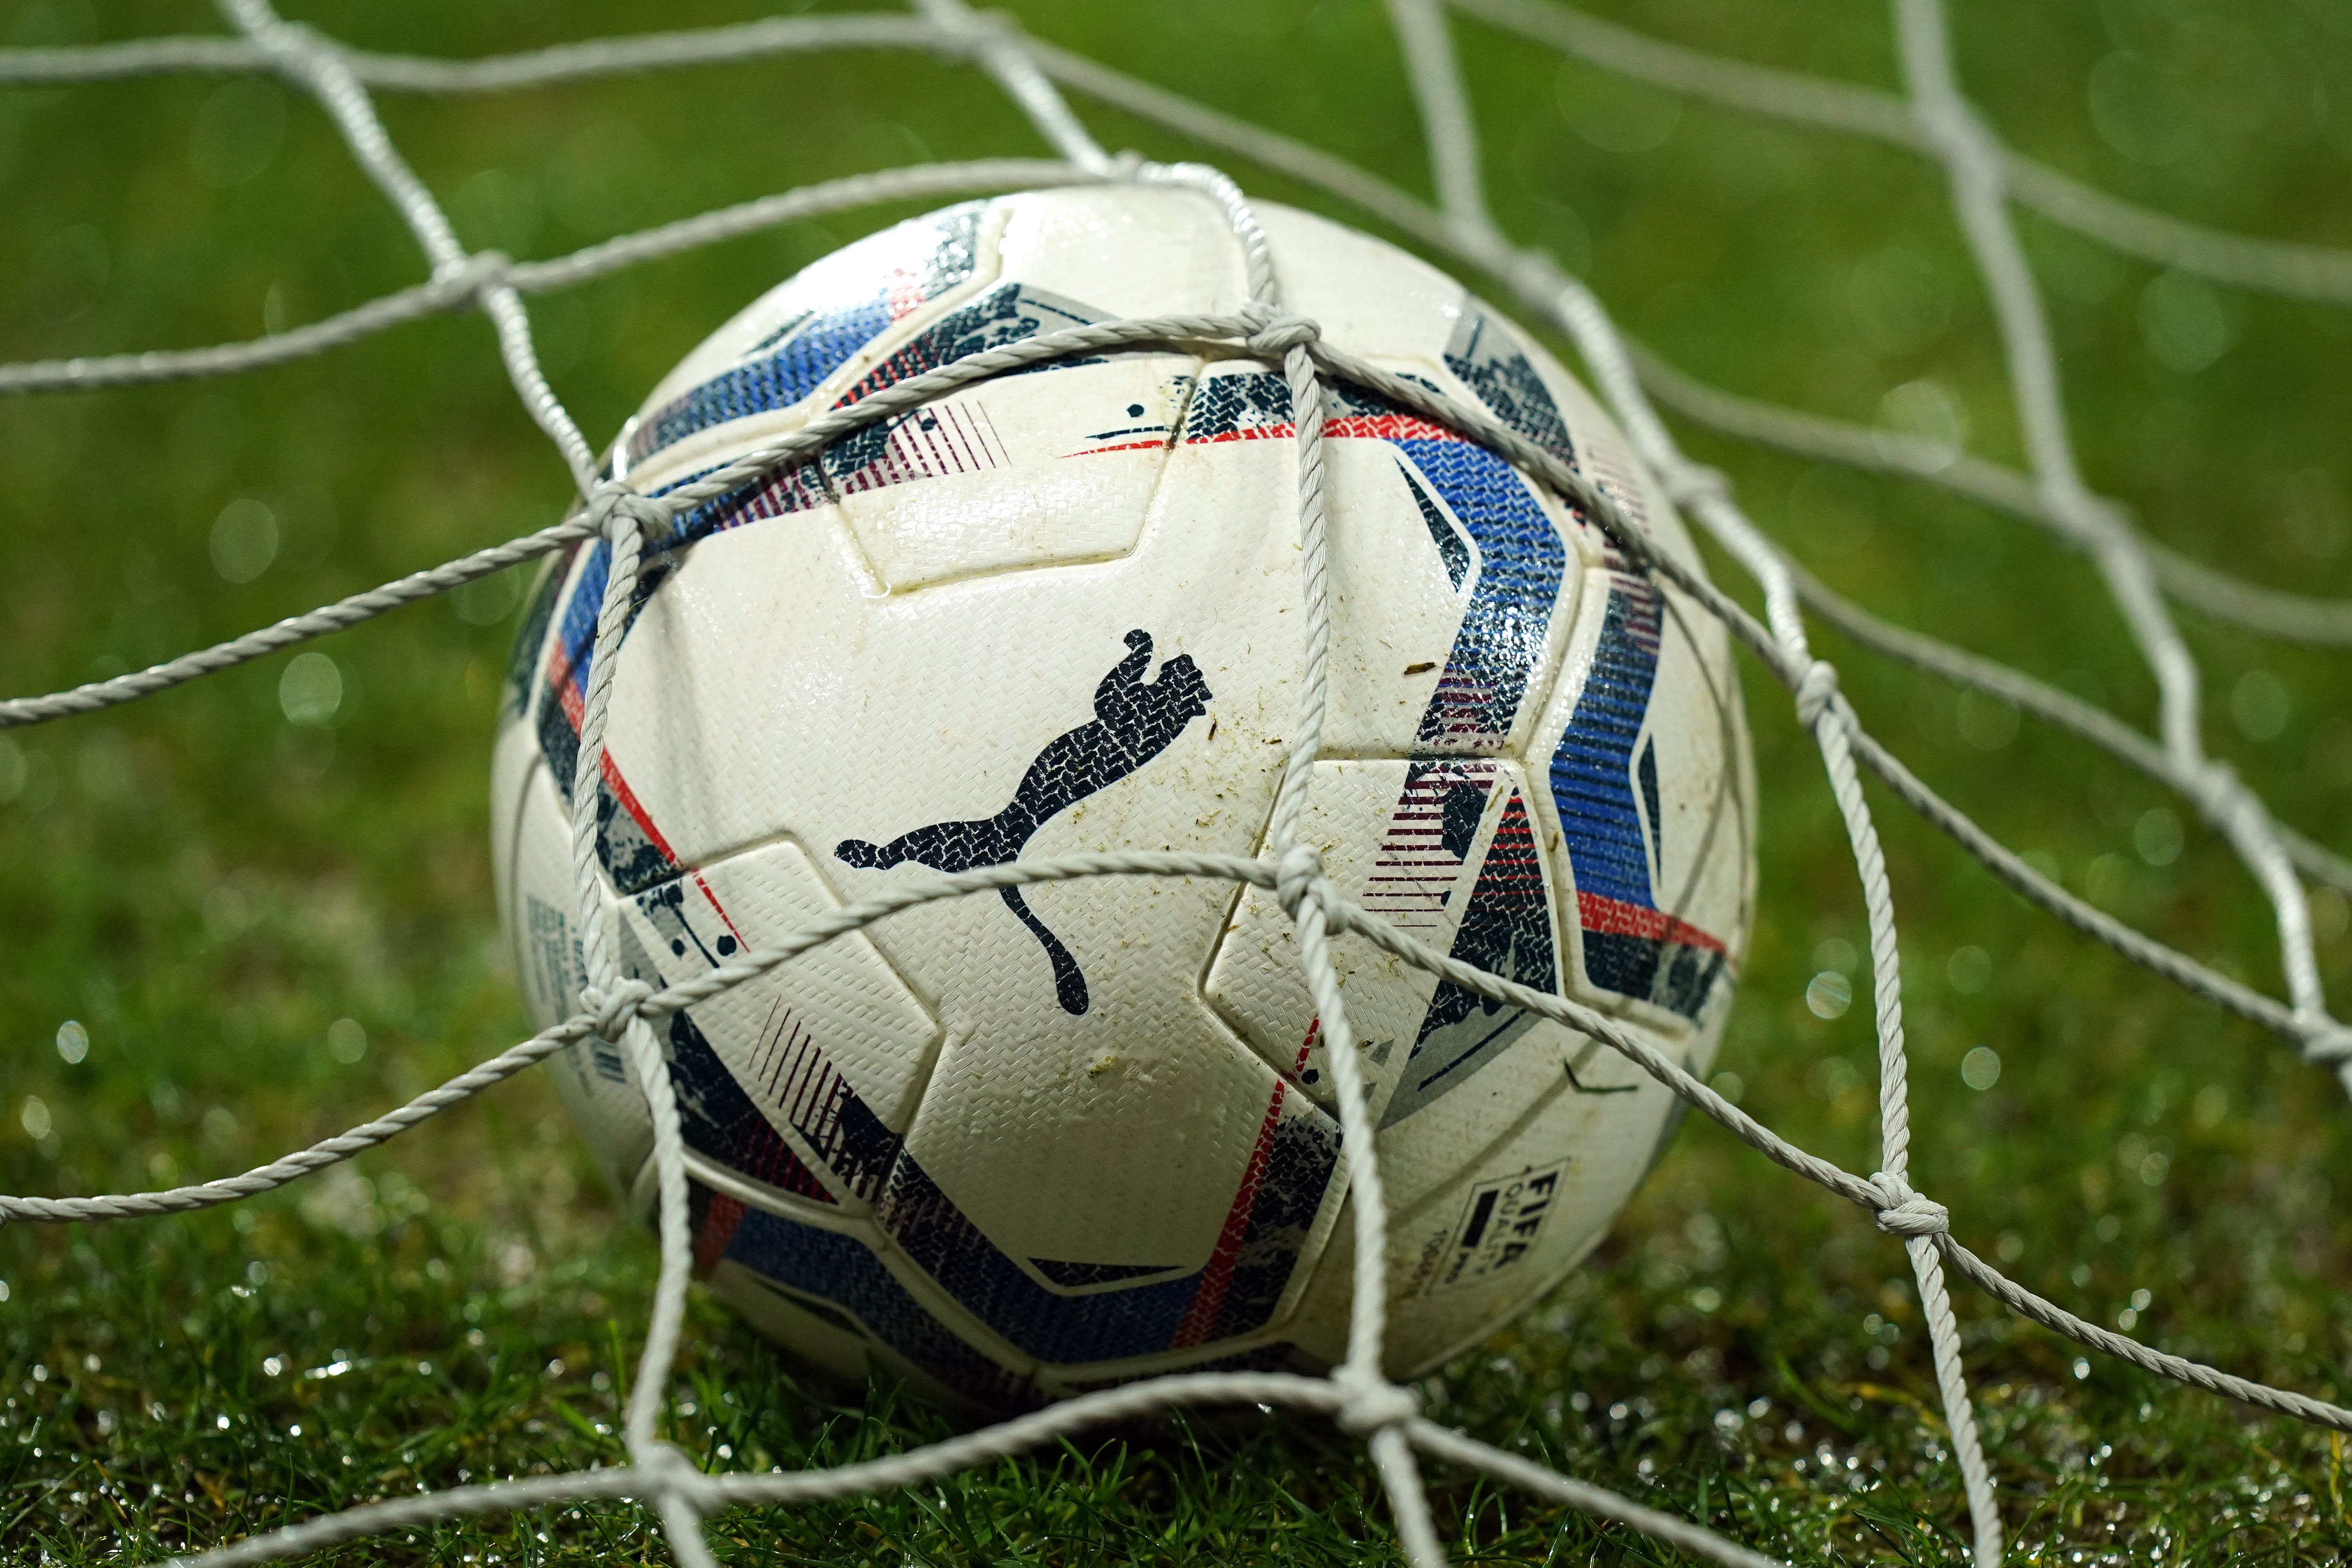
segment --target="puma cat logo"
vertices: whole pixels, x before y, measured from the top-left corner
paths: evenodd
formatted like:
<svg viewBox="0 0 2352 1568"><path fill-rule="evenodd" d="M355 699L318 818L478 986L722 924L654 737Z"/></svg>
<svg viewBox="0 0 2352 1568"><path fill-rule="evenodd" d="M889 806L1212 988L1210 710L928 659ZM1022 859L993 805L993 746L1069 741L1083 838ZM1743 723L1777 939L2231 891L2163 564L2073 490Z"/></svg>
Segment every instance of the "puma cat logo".
<svg viewBox="0 0 2352 1568"><path fill-rule="evenodd" d="M949 874L1012 861L1043 826L1068 806L1134 773L1168 748L1192 720L1203 714L1213 695L1191 655L1179 655L1162 664L1156 680L1141 679L1151 659L1153 638L1138 628L1123 638L1129 652L1100 680L1092 698L1095 718L1051 741L1032 762L1007 805L992 818L940 822L911 830L883 845L845 838L834 851L840 861L864 868L886 868L911 861ZM1076 961L1061 941L1028 908L1017 889L1007 888L999 896L1046 951L1061 1007L1073 1016L1086 1014L1090 1004L1087 983Z"/></svg>

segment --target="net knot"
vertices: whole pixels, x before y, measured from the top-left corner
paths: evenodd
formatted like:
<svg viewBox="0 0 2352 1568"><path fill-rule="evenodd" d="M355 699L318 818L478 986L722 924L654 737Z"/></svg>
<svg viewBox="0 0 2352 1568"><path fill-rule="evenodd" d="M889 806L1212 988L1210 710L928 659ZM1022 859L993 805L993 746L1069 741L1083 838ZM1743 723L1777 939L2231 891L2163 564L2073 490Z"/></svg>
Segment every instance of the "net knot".
<svg viewBox="0 0 2352 1568"><path fill-rule="evenodd" d="M1298 919L1308 899L1315 898L1319 905L1322 889L1328 886L1318 853L1311 845L1294 841L1276 859L1275 889L1281 907L1294 921Z"/></svg>
<svg viewBox="0 0 2352 1568"><path fill-rule="evenodd" d="M1999 186L2006 186L2006 153L1994 132L1964 101L1928 103L1914 100L1912 106L1913 118L1947 164L1967 168L1970 173Z"/></svg>
<svg viewBox="0 0 2352 1568"><path fill-rule="evenodd" d="M1365 1436L1408 1422L1420 1415L1419 1399L1411 1392L1371 1372L1343 1364L1331 1374L1331 1380L1342 1393L1342 1401L1334 1416L1339 1426L1352 1436Z"/></svg>
<svg viewBox="0 0 2352 1568"><path fill-rule="evenodd" d="M583 1008L592 1020L597 1034L605 1039L618 1043L622 1030L639 1014L642 1004L655 993L647 983L630 977L615 981L609 988L584 985L580 994Z"/></svg>
<svg viewBox="0 0 2352 1568"><path fill-rule="evenodd" d="M2257 797L2245 787L2234 768L2220 759L2206 759L2195 773L2190 792L2206 821L2224 833L2242 833L2255 825L2251 819L2260 816L2262 809Z"/></svg>
<svg viewBox="0 0 2352 1568"><path fill-rule="evenodd" d="M1243 341L1245 346L1258 354L1278 356L1292 348L1319 341L1319 326L1312 320L1288 312L1276 306L1259 301L1245 307L1241 315L1254 329Z"/></svg>
<svg viewBox="0 0 2352 1568"><path fill-rule="evenodd" d="M672 510L661 500L643 495L619 480L608 480L598 484L587 498L586 515L600 536L611 538L615 521L625 519L635 525L647 544L656 544L667 538L673 523Z"/></svg>
<svg viewBox="0 0 2352 1568"><path fill-rule="evenodd" d="M1680 510L1690 510L1705 501L1728 499L1730 483L1721 470L1706 465L1685 462L1675 466L1663 477L1663 487L1670 501Z"/></svg>
<svg viewBox="0 0 2352 1568"><path fill-rule="evenodd" d="M1946 1207L1915 1192L1902 1177L1883 1170L1870 1178L1869 1186L1881 1203L1874 1216L1881 1230L1910 1240L1949 1233L1948 1212Z"/></svg>
<svg viewBox="0 0 2352 1568"><path fill-rule="evenodd" d="M2322 1015L2305 1015L2298 1021L2302 1029L2302 1055L2306 1061L2315 1065L2335 1066L2352 1059L2352 1027Z"/></svg>
<svg viewBox="0 0 2352 1568"><path fill-rule="evenodd" d="M706 1478L700 1468L682 1451L669 1443L649 1442L632 1456L633 1467L647 1479L646 1496L655 1497L667 1495L681 1498L698 1512L707 1513L712 1510L706 1500Z"/></svg>
<svg viewBox="0 0 2352 1568"><path fill-rule="evenodd" d="M494 248L469 253L435 268L434 282L445 289L462 294L474 294L504 282L512 260L506 254Z"/></svg>
<svg viewBox="0 0 2352 1568"><path fill-rule="evenodd" d="M1808 730L1814 729L1840 689L1836 668L1825 660L1814 660L1807 668L1797 688L1795 697L1796 710L1801 721Z"/></svg>

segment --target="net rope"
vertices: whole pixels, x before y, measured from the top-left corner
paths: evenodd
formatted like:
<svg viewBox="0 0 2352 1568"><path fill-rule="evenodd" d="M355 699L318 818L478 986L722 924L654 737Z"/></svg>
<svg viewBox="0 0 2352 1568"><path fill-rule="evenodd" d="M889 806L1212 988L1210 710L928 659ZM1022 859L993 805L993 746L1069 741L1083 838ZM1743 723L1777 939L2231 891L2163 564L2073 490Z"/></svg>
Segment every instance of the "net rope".
<svg viewBox="0 0 2352 1568"><path fill-rule="evenodd" d="M241 373L329 351L432 313L475 310L490 319L513 390L566 463L581 499L567 521L142 671L0 705L0 729L131 702L595 537L612 548L576 765L601 756L617 639L644 545L696 502L814 458L830 440L967 384L1054 357L1143 342L1223 342L1280 368L1293 391L1306 640L1302 700L1264 858L1138 851L1013 863L908 880L685 983L659 990L623 976L604 924L591 805L575 806L574 847L588 979L578 1013L373 1121L240 1175L163 1191L84 1197L0 1196L0 1222L108 1221L232 1204L346 1160L592 1036L629 1052L653 1117L661 1261L625 1425L626 1466L442 1489L338 1511L173 1561L215 1568L289 1557L401 1527L608 1498L649 1506L681 1565L712 1563L700 1521L725 1508L838 1500L944 1478L1121 1418L1192 1405L1251 1402L1324 1414L1367 1444L1414 1568L1444 1563L1418 1468L1424 1459L1483 1473L1719 1564L1772 1562L1711 1531L1433 1424L1381 1368L1386 1222L1373 1134L1329 944L1349 934L1466 989L1550 1018L1609 1045L1773 1163L1857 1205L1904 1247L1919 1295L1979 1568L2000 1560L2000 1516L1971 1411L1947 1272L2066 1339L2196 1388L2344 1432L2352 1410L2170 1355L2075 1317L2002 1275L1954 1237L1948 1211L1908 1184L1909 1117L1895 921L1887 868L1861 779L1866 771L2032 903L2224 1011L2258 1023L2352 1086L2352 1034L2326 1012L2303 879L2352 892L2352 863L2274 821L2257 794L2200 746L2199 673L2165 599L2275 639L2352 647L2352 605L2258 588L2142 540L2126 508L2089 489L2076 467L2042 301L2010 216L2017 205L2119 250L2223 283L2319 303L2352 304L2352 253L2227 234L2129 205L2004 147L1958 85L1940 0L1892 0L1904 94L1817 79L1669 45L1546 0L1388 0L1430 151L1434 207L1333 156L1034 38L956 0L917 0L917 16L847 15L602 39L467 61L368 53L279 17L264 0L221 0L235 36L152 38L84 47L0 50L0 85L50 85L184 72L274 73L321 103L363 173L398 211L431 267L427 280L320 321L246 343L0 365L0 395L102 388ZM654 1022L908 908L1000 889L1105 875L1226 879L1272 892L1293 922L1335 1076L1356 1242L1349 1353L1330 1375L1180 1373L1094 1393L906 1453L796 1474L708 1473L658 1436L690 1278L685 1149ZM1636 565L1699 601L1780 681L1818 748L1852 847L1868 923L1880 1073L1881 1160L1868 1175L1851 1173L1782 1139L1612 1019L1574 1001L1526 989L1422 945L1343 897L1297 833L1319 741L1329 639L1319 384L1325 376L1373 389L1490 447L1583 513ZM1995 313L2028 466L2023 471L1705 386L1619 333L1599 300L1545 252L1513 245L1488 213L1471 102L1454 49L1448 8L1622 75L1750 114L1897 145L1937 163ZM1129 180L1194 190L1223 212L1247 265L1251 302L1237 314L1104 322L1013 342L898 384L656 500L598 478L595 453L541 372L524 300L664 256L805 217L908 198ZM375 92L489 93L604 75L845 47L922 50L987 72L1059 156L927 164L820 183L530 263L465 248L376 116ZM1312 184L1496 279L1572 343L1666 494L1755 578L1762 618L1651 545L1606 493L1484 412L1363 363L1282 307L1265 240L1240 188L1217 170L1107 153L1070 108L1067 89ZM1865 647L1943 679L2000 696L2177 791L2228 843L2273 905L2286 996L2270 997L2105 914L2003 847L1873 738L1806 637L1806 608ZM1910 476L2040 525L2091 559L2158 685L2156 734L2030 676L1876 617L1818 583L1743 514L1722 477L1680 452L1657 405L1728 435L1798 454Z"/></svg>

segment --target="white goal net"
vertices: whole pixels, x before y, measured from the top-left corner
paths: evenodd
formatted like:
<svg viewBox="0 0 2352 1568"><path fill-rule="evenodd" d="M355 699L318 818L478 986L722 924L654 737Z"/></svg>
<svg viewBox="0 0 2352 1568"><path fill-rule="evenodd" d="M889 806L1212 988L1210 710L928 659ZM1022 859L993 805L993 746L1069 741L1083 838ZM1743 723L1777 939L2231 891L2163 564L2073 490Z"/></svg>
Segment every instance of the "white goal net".
<svg viewBox="0 0 2352 1568"><path fill-rule="evenodd" d="M2268 637L2352 646L2352 606L2252 587L2149 543L2077 468L2045 305L2012 219L2017 208L2177 271L2305 301L2352 304L2352 253L2237 237L2139 209L2009 150L1961 90L1939 0L1893 0L1903 95L1791 75L1670 46L1542 0L1390 0L1389 10L1421 110L1439 201L1432 207L1336 157L1038 40L954 0L920 0L914 15L835 14L587 42L502 57L455 61L367 53L278 16L264 0L223 0L232 33L0 52L0 85L57 85L167 73L271 73L316 99L425 256L424 280L335 317L224 346L0 365L0 393L21 395L230 374L322 353L434 313L475 310L488 320L515 391L575 480L580 503L565 521L183 658L69 690L0 702L0 726L24 726L135 700L601 536L614 551L581 732L582 766L600 753L615 647L646 531L748 479L813 459L828 441L968 383L1053 357L1175 338L1224 340L1285 371L1300 410L1319 408L1318 377L1365 384L1492 447L1591 516L1628 556L1706 605L1782 685L1820 753L1851 844L1868 927L1882 1152L1874 1171L1851 1173L1786 1141L1607 1016L1472 969L1398 932L1341 896L1296 833L1318 742L1326 643L1319 419L1297 421L1298 532L1306 563L1306 689L1265 858L1144 852L1013 864L912 882L666 991L625 979L598 915L593 791L577 791L574 838L591 984L579 1014L375 1120L241 1175L162 1191L82 1197L0 1196L0 1222L125 1220L231 1203L320 1172L592 1036L627 1049L646 1089L656 1135L661 1262L625 1421L626 1466L465 1486L363 1504L198 1554L203 1564L257 1563L449 1519L627 1498L657 1513L677 1562L710 1563L701 1521L727 1509L845 1498L933 1480L1118 1418L1179 1405L1250 1402L1322 1413L1370 1445L1405 1555L1424 1568L1446 1560L1420 1479L1423 1464L1466 1468L1725 1564L1769 1561L1715 1532L1432 1422L1381 1368L1385 1218L1373 1137L1328 944L1348 932L1472 990L1559 1021L1615 1048L1773 1163L1864 1208L1905 1250L1927 1326L1955 1473L1986 1568L2002 1558L2002 1511L1977 1433L1948 1276L2087 1349L2261 1408L2351 1431L2352 1410L2180 1358L2084 1321L2017 1284L1963 1244L1967 1222L1913 1188L1896 911L1862 779L1870 774L2032 903L2211 1006L2257 1024L2352 1084L2352 1033L2327 1013L2305 882L2352 891L2352 865L2275 821L2258 795L2201 746L2200 670L2172 618L2171 600ZM679 1121L652 1022L914 904L1037 882L1104 875L1229 879L1274 892L1295 924L1337 1082L1357 1242L1349 1354L1330 1376L1194 1372L1097 1392L907 1453L800 1473L707 1471L658 1436L692 1267ZM2025 468L1714 391L1634 349L1591 292L1548 254L1516 244L1493 217L1447 4L1525 40L1679 93L1824 132L1868 138L1922 157L1944 180L1998 328ZM904 382L656 500L599 479L599 456L540 370L527 300L749 231L888 201L1124 180L1188 184L1221 203L1251 263L1253 303L1234 316L1105 322L1033 337ZM899 48L966 62L992 77L1057 155L908 166L811 185L533 262L467 248L377 117L378 94L482 94L565 79L855 47ZM1666 490L1761 589L1761 618L1656 552L1601 490L1484 413L1372 368L1281 306L1246 195L1215 169L1108 153L1063 94L1069 90L1312 184L1507 287L1533 318L1565 334ZM2116 920L1994 839L1867 731L1806 638L1809 611L1869 648L2004 700L2111 753L2177 793L2234 851L2273 907L2285 995L2273 996ZM2162 695L2154 736L2055 686L1877 619L1808 575L1748 518L1720 476L1682 455L1656 405L1732 436L1828 460L1907 473L2035 522L2091 561Z"/></svg>

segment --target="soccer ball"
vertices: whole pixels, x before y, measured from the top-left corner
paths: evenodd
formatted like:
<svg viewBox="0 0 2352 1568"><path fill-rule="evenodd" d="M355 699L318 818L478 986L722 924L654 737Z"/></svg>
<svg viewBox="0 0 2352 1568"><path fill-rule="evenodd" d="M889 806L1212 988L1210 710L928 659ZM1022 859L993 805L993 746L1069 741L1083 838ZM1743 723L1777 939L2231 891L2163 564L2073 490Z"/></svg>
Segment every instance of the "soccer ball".
<svg viewBox="0 0 2352 1568"><path fill-rule="evenodd" d="M912 875L1120 847L1259 855L1298 704L1304 639L1292 408L1279 368L1232 349L1165 346L1069 358L978 384L838 441L819 460L694 508L649 554L616 668L596 809L605 900L625 969L655 987L678 983ZM660 1025L684 1124L697 1268L751 1322L812 1363L852 1377L886 1371L937 1399L1002 1410L1170 1369L1326 1367L1344 1353L1352 1252L1332 1079L1288 922L1273 897L1219 879L1096 878L929 904L816 950ZM1703 609L1627 567L1595 528L1489 450L1360 388L1327 382L1332 699L1303 829L1341 891L1441 952L1614 1015L1696 1073L1706 1071L1745 949L1754 882L1751 763L1727 637ZM1120 185L1026 194L949 208L846 247L763 297L689 354L623 430L612 468L656 495L877 390L980 350L1076 322L1239 310L1246 297L1242 252L1219 206L1184 189ZM1389 1372L1410 1376L1475 1343L1552 1286L1592 1247L1670 1131L1679 1102L1609 1047L1343 938L1337 951L1391 1203ZM1697 567L1684 527L1590 395L1537 345L1428 264L1320 217L1261 206L1284 300L1340 347L1484 408L1593 480L1666 551ZM577 1011L583 979L568 825L585 679L609 555L595 541L551 563L520 634L493 773L501 907L530 1006L543 1025ZM551 1064L572 1115L634 1209L653 1207L650 1124L625 1054L591 1039Z"/></svg>

